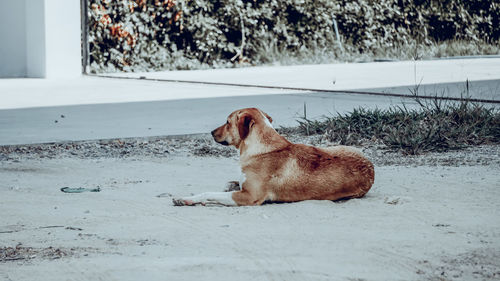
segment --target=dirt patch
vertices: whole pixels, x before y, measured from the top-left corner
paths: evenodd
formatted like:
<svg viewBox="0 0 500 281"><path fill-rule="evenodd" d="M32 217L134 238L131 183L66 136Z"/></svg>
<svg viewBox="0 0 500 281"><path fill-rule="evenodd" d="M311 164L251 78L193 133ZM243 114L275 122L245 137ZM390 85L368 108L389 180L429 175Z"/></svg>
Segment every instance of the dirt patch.
<svg viewBox="0 0 500 281"><path fill-rule="evenodd" d="M200 156L205 157L205 156L218 157L233 157L237 156L237 152L234 148L221 146L221 147L206 144L198 148L194 148L191 153L196 156Z"/></svg>
<svg viewBox="0 0 500 281"><path fill-rule="evenodd" d="M91 248L69 248L49 247L45 248L27 247L19 244L14 247L6 247L0 248L0 262L4 263L7 262L31 261L36 259L53 260L59 259L67 257L76 256L83 252L88 252Z"/></svg>
<svg viewBox="0 0 500 281"><path fill-rule="evenodd" d="M213 141L209 134L189 137L174 138L170 137L120 139L42 144L7 146L0 146L0 161L18 161L22 159L41 159L68 158L92 159L101 158L142 158L146 157L165 158L175 155L187 156L208 157L237 158L239 154L235 148L221 145ZM500 145L469 146L459 150L444 152L430 152L419 155L404 155L398 152L390 151L384 146L376 142L365 142L362 146L358 146L373 163L378 166L396 165L405 166L442 165L440 166L500 165ZM292 142L325 147L338 145L338 143L328 141L326 137L317 135L313 136L285 135Z"/></svg>
<svg viewBox="0 0 500 281"><path fill-rule="evenodd" d="M467 280L496 280L500 279L500 249L481 249L461 254L454 258L447 257L442 260L442 264L435 268L431 276L429 276L429 280L452 280L456 279Z"/></svg>
<svg viewBox="0 0 500 281"><path fill-rule="evenodd" d="M237 156L236 150L232 148L222 146L216 143L211 139L210 134L187 137L180 137L176 138L170 137L134 138L87 141L52 143L24 145L16 145L0 146L0 161L26 159L46 159L69 158L91 159L102 158L138 158L149 157L164 158L174 154L188 154L198 156L213 156L230 157Z"/></svg>
<svg viewBox="0 0 500 281"><path fill-rule="evenodd" d="M27 173L31 173L38 172L41 170L39 169L30 168L22 167L2 167L1 166L0 171L6 172L10 172Z"/></svg>

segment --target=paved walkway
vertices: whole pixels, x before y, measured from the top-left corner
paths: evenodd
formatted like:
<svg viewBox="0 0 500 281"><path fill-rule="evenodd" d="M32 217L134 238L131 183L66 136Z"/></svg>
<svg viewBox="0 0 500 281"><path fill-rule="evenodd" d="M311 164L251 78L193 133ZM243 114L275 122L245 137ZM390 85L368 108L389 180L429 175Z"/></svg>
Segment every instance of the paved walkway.
<svg viewBox="0 0 500 281"><path fill-rule="evenodd" d="M443 84L463 84L467 81L496 80L500 79L500 58L493 58L479 58L413 61L384 62L341 64L309 65L269 67L257 67L233 69L202 70L192 71L173 71L146 73L113 74L108 76L114 76L179 81L198 81L210 83L265 86L272 87L281 87L289 89L304 89L324 91L349 91L358 90L384 92L389 88L402 88L406 90L397 92L410 95L409 87ZM475 91L475 98L500 100L500 93L488 91ZM444 92L445 95L460 96L456 91Z"/></svg>
<svg viewBox="0 0 500 281"><path fill-rule="evenodd" d="M319 93L315 92L259 88L136 80L127 80L92 77L82 77L81 79L60 81L37 79L0 79L0 145L113 138L179 135L208 132L222 123L230 112L238 108L254 106L262 108L274 118L276 126L296 126L296 119L304 116L304 104L308 118L316 118L336 112L347 112L358 106L383 108L403 102L401 98L339 93ZM197 81L224 81L228 83L243 83L244 77L260 85L270 84L307 87L315 85L314 80L333 74L326 70L345 67L345 73L340 71L337 77L351 77L351 89L371 86L380 91L408 93L413 84L402 86L398 77L382 70L401 67L405 63L376 63L372 64L277 67L166 73L170 75L183 75ZM448 61L431 61L435 67L426 66L429 70L424 77L433 77L430 81L438 83L421 86L421 91L449 95L465 91L464 81L451 82L445 77L456 77L462 79L465 72L471 81L469 93L474 97L500 100L500 72L498 59L478 60L457 60L452 64ZM366 66L373 74L370 83L351 72L362 71ZM457 68L456 65L471 63L468 67ZM150 76L167 77L160 73L151 73ZM375 82L373 77L377 77L384 82ZM338 84L349 84L338 79ZM439 76L440 71L448 74ZM405 103L412 104L411 98Z"/></svg>

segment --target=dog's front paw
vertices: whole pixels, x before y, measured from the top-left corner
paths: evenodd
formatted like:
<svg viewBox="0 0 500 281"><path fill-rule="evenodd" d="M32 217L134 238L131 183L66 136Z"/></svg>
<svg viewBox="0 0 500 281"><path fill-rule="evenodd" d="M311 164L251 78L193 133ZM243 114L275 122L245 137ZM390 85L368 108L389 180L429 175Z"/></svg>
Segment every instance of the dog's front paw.
<svg viewBox="0 0 500 281"><path fill-rule="evenodd" d="M187 200L180 198L179 199L173 198L172 201L175 207L176 206L192 206L196 204L193 201L189 200Z"/></svg>
<svg viewBox="0 0 500 281"><path fill-rule="evenodd" d="M227 183L225 188L224 191L225 192L239 191L241 189L238 181L231 181Z"/></svg>

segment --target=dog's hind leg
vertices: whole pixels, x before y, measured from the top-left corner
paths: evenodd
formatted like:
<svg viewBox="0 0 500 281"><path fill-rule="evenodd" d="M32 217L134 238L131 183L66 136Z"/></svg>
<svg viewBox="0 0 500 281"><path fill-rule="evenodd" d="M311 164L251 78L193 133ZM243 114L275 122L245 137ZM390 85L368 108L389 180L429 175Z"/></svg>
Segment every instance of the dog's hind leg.
<svg viewBox="0 0 500 281"><path fill-rule="evenodd" d="M232 197L237 204L241 206L252 206L259 205L263 204L266 199L268 199L266 195L259 189L255 190L247 189L244 186L241 191L234 192L233 196Z"/></svg>

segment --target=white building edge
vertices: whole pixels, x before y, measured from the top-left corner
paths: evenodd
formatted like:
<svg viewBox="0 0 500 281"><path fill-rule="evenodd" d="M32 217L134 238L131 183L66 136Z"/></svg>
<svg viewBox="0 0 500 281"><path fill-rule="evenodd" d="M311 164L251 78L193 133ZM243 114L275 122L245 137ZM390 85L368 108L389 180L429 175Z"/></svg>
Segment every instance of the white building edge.
<svg viewBox="0 0 500 281"><path fill-rule="evenodd" d="M81 0L0 0L0 78L20 78L24 77L37 78L71 78L81 76L82 72Z"/></svg>

